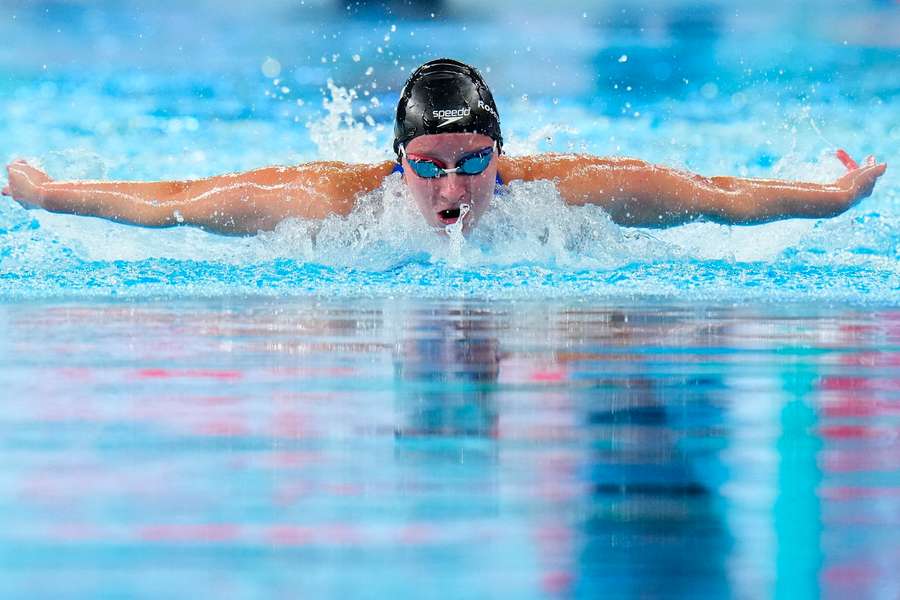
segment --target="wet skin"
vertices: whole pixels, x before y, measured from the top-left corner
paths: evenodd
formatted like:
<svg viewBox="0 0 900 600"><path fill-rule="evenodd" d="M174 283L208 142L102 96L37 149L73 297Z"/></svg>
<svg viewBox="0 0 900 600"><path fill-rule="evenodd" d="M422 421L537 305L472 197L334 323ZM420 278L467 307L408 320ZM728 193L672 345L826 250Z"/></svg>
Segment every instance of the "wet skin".
<svg viewBox="0 0 900 600"><path fill-rule="evenodd" d="M580 155L492 156L485 172L472 176L455 174L431 179L418 177L404 159L404 180L426 223L442 232L465 203L471 211L462 219L463 232L470 230L487 210L492 198L498 169L504 181L553 181L564 203L572 205L594 204L603 208L618 225L665 228L701 219L730 225L763 223L786 218L827 218L839 215L869 195L887 167L870 156L860 166L843 150L836 154L848 171L832 183L737 178L728 176L707 177L631 158ZM316 219L351 213L360 197L379 188L396 163L351 164L334 161L319 161L288 167L269 167L189 181L53 181L43 170L20 160L7 165L8 182L1 192L28 208L42 208L49 211L99 217L125 223L154 227L193 225L216 233L245 235L273 229L287 218ZM491 146L491 139L480 134L451 133L421 136L410 141L406 151L411 158L426 158L452 169L461 158Z"/></svg>

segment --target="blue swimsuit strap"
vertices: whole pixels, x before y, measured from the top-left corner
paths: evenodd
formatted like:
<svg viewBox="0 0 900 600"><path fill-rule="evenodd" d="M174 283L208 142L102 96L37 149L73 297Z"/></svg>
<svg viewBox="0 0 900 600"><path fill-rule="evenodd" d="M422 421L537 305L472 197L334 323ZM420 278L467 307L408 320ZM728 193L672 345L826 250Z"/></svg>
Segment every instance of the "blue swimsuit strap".
<svg viewBox="0 0 900 600"><path fill-rule="evenodd" d="M393 168L392 173L403 173L404 171L402 164L398 163L395 163ZM504 183L498 172L496 175L496 185L501 187Z"/></svg>

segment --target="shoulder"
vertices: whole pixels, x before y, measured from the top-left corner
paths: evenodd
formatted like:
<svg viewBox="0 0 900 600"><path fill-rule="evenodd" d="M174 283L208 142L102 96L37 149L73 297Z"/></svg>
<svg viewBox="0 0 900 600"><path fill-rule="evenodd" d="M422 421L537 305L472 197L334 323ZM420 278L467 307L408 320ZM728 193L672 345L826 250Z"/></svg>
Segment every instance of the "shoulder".
<svg viewBox="0 0 900 600"><path fill-rule="evenodd" d="M615 157L602 157L585 154L566 154L546 153L544 154L509 157L505 155L499 158L498 172L503 180L507 182L517 180L527 181L544 180L559 180L564 179L587 168L625 169L646 164L638 159Z"/></svg>
<svg viewBox="0 0 900 600"><path fill-rule="evenodd" d="M378 163L350 163L339 161L316 161L285 168L290 170L299 177L318 176L328 178L369 178L381 180L391 174L394 164L391 160Z"/></svg>
<svg viewBox="0 0 900 600"><path fill-rule="evenodd" d="M281 167L273 168L272 174L273 178L302 185L313 185L321 191L325 192L349 189L357 190L363 187L367 190L374 189L380 186L385 178L392 173L394 163L389 161L373 164L349 163L337 161L316 161L301 164L290 167Z"/></svg>
<svg viewBox="0 0 900 600"><path fill-rule="evenodd" d="M392 172L394 163L390 161L374 164L359 164L336 161L321 161L294 166L294 183L310 192L321 196L330 203L332 212L346 214L351 211L358 197L379 188Z"/></svg>
<svg viewBox="0 0 900 600"><path fill-rule="evenodd" d="M387 161L375 164L360 164L335 161L317 161L289 166L267 166L244 172L234 173L218 176L226 184L229 180L266 186L282 185L295 183L306 184L315 182L325 185L332 183L339 185L351 182L367 183L372 182L377 186L387 176L392 172L393 163Z"/></svg>

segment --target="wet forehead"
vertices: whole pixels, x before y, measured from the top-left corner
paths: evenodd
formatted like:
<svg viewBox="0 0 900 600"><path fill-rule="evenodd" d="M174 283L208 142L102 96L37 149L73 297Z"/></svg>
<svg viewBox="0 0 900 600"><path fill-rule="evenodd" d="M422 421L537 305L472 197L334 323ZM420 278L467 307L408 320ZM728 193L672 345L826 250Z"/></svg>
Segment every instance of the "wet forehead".
<svg viewBox="0 0 900 600"><path fill-rule="evenodd" d="M413 139L406 146L407 152L451 161L466 154L491 146L494 142L491 138L482 134L466 133L449 133L445 134L425 135Z"/></svg>

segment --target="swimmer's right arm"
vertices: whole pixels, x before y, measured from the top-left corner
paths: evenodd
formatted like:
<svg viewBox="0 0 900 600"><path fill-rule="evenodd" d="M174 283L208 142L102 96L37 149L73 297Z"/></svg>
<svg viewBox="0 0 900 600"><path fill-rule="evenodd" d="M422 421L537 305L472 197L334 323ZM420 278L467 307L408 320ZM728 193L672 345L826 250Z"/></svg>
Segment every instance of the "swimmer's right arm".
<svg viewBox="0 0 900 600"><path fill-rule="evenodd" d="M9 184L2 191L24 206L42 208L48 211L98 217L129 224L154 227L193 225L213 232L229 234L254 234L261 230L270 230L286 218L320 219L332 214L346 215L351 211L358 197L377 188L393 168L393 163L387 162L374 165L361 165L336 162L318 162L292 167L269 167L243 173L218 176L200 180L156 182L54 181L42 171L24 161L16 161L7 166Z"/></svg>
<svg viewBox="0 0 900 600"><path fill-rule="evenodd" d="M875 184L887 167L870 157L863 165L858 165L842 150L836 154L848 169L846 175L829 184L807 182L727 177L706 177L630 158L609 158L580 155L546 155L530 157L501 158L500 174L504 181L545 179L554 180L564 201L574 205L593 204L603 207L614 221L622 225L646 227L667 227L702 219L730 225L749 225L791 218L826 218L841 214L872 193Z"/></svg>

